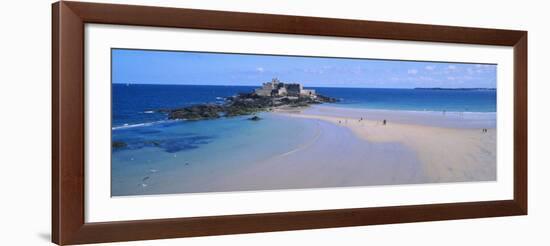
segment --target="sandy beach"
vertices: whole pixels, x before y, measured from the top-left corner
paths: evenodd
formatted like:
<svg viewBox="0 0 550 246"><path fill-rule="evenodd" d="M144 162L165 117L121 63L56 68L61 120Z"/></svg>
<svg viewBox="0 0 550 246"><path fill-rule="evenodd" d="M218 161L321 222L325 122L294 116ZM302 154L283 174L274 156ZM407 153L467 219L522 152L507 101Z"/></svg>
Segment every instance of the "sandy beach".
<svg viewBox="0 0 550 246"><path fill-rule="evenodd" d="M269 187L278 189L285 188L331 187L377 185L419 184L426 183L490 181L496 180L496 132L492 114L460 116L456 113L406 112L315 106L307 109L277 109L276 114L318 121L319 133L317 137L296 150L273 157L232 175L221 178L225 181L219 186L231 189L246 187L259 189ZM381 121L388 118L386 125Z"/></svg>
<svg viewBox="0 0 550 246"><path fill-rule="evenodd" d="M333 107L318 107L312 109L297 111L281 110L279 113L292 117L298 117L321 120L350 129L357 136L370 142L393 143L400 143L414 151L417 155L422 165L423 175L431 182L487 181L496 179L496 128L494 127L493 114L482 113L473 117L462 114L462 118L458 117L459 113L452 113L440 114L432 112L428 113L419 112L415 113L377 110L345 109ZM385 126L382 119L390 119ZM462 127L456 127L458 123ZM487 129L486 133L481 129ZM423 119L425 124L420 123Z"/></svg>
<svg viewBox="0 0 550 246"><path fill-rule="evenodd" d="M326 106L321 105L304 108L278 108L262 116L268 118L253 125L259 130L264 129L270 124L279 124L298 120L307 132L298 144L292 136L280 140L269 153L257 153L270 148L262 142L263 147L251 140L249 145L243 145L237 149L231 148L224 150L224 144L219 144L218 155L210 155L212 149L200 148L157 162L155 174L145 170L139 180L146 178L145 187L137 186L131 175L116 187L121 187L129 194L157 194L291 189L414 184L489 181L496 180L496 132L494 114L488 113L471 114L377 110ZM288 145L294 140L293 148L277 148ZM258 132L251 136L256 140ZM271 122L274 118L280 123ZM150 154L143 157L151 156L160 154Z"/></svg>

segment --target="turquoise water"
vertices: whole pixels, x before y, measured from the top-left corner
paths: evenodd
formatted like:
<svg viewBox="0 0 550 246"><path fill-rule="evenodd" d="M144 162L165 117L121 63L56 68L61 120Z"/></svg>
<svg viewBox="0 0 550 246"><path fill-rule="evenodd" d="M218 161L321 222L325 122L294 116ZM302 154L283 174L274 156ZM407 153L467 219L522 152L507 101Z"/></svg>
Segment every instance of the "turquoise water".
<svg viewBox="0 0 550 246"><path fill-rule="evenodd" d="M496 90L466 90L446 90L424 89L390 89L368 88L315 88L317 93L337 98L342 101L332 105L337 106L376 109L416 111L436 111L459 112L496 112Z"/></svg>
<svg viewBox="0 0 550 246"><path fill-rule="evenodd" d="M252 91L255 87L235 86L146 85L128 85L113 84L112 105L112 140L124 142L126 147L112 149L111 176L111 192L113 196L192 192L201 191L196 187L208 187L216 179L237 170L244 170L262 160L283 154L298 148L314 138L319 133L318 123L312 120L285 117L267 113L258 114L264 119L257 121L247 120L248 116L199 121L169 121L166 114L157 112L158 109L169 109L203 103L223 103L225 98L239 93ZM438 90L314 88L321 94L342 100L329 106L398 110L464 112L496 112L496 92L492 90ZM401 146L393 146L393 150L402 151ZM276 187L284 187L283 183Z"/></svg>
<svg viewBox="0 0 550 246"><path fill-rule="evenodd" d="M146 127L136 127L114 131L113 137L128 142L128 148L112 151L112 196L131 195L155 193L155 189L160 189L162 193L180 192L194 187L185 187L185 180L181 181L181 172L188 172L185 177L193 176L195 180L190 185L199 186L196 179L202 179L206 182L210 182L208 176L243 168L271 156L283 154L297 148L315 136L317 129L310 121L285 117L265 113L259 115L264 119L260 121L250 121L245 117L225 118L217 120L189 122L182 121L178 122L154 124ZM153 140L158 144L146 144ZM177 186L169 185L177 181ZM162 179L156 178L162 176Z"/></svg>

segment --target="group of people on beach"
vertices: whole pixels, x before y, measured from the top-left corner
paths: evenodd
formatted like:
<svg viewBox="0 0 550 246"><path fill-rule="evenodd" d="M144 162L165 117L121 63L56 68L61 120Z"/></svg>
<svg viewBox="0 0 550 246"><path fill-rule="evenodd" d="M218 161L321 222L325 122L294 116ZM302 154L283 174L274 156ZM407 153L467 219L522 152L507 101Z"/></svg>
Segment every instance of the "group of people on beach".
<svg viewBox="0 0 550 246"><path fill-rule="evenodd" d="M387 124L387 120L385 118L382 122L383 125L386 125ZM363 121L363 117L360 117L359 121L358 119L359 122ZM342 121L340 120L337 121L339 122L337 123L342 124ZM347 122L347 118L344 122L345 125Z"/></svg>
<svg viewBox="0 0 550 246"><path fill-rule="evenodd" d="M388 123L386 119L383 119L382 121L382 125L384 125L384 126L388 124L386 123ZM488 129L487 128L483 128L482 131L482 133L487 133L488 131ZM362 117L360 117L358 121L359 122L361 122L365 119ZM337 123L342 124L342 121L340 120L337 121L339 122ZM347 118L344 122L345 125L347 122Z"/></svg>

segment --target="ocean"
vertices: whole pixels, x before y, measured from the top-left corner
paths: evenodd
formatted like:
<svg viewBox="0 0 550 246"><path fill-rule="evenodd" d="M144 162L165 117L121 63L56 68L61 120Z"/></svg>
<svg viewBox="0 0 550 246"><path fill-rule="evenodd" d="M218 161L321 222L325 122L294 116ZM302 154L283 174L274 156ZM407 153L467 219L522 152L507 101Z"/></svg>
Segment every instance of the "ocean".
<svg viewBox="0 0 550 246"><path fill-rule="evenodd" d="M459 112L496 112L496 90L448 90L426 89L400 89L366 88L328 88L315 88L317 93L340 99L341 101L333 105L336 106L354 107L363 108L393 110L418 111L436 111Z"/></svg>
<svg viewBox="0 0 550 246"><path fill-rule="evenodd" d="M332 106L354 107L362 108L396 110L419 111L475 112L496 112L496 90L437 90L415 89L386 89L364 88L323 88L311 87L320 94L340 99L338 103L332 104ZM208 86L186 85L132 85L114 84L112 93L113 111L112 124L114 128L161 121L167 118L164 114L157 113L153 110L175 108L204 103L223 103L223 98L231 96L241 92L252 92L256 86Z"/></svg>
<svg viewBox="0 0 550 246"><path fill-rule="evenodd" d="M223 103L225 98L241 92L249 92L258 87L246 86L151 85L136 85L112 84L112 141L123 142L127 145L122 148L113 148L112 155L111 190L112 196L167 193L181 193L190 187L185 187L185 178L198 177L207 181L209 176L222 171L227 172L232 169L240 169L265 158L290 152L306 143L318 135L318 121L286 117L265 113L259 113L263 120L257 122L248 120L246 116L199 121L167 121L167 115L155 110L177 108L203 103ZM496 90L431 90L397 89L312 88L322 95L341 99L330 106L342 107L414 111L482 112L496 112ZM169 182L176 182L180 184L172 188ZM161 191L152 189L152 187L162 187ZM193 185L199 187L198 181L194 180Z"/></svg>

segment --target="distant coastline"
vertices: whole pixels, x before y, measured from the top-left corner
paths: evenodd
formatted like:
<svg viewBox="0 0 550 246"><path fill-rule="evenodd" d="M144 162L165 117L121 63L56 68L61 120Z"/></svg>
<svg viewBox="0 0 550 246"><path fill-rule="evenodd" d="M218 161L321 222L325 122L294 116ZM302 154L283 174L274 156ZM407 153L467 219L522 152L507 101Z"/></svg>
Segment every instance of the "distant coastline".
<svg viewBox="0 0 550 246"><path fill-rule="evenodd" d="M450 88L432 87L417 87L413 89L416 90L445 90L464 91L494 91L497 89L495 88Z"/></svg>

